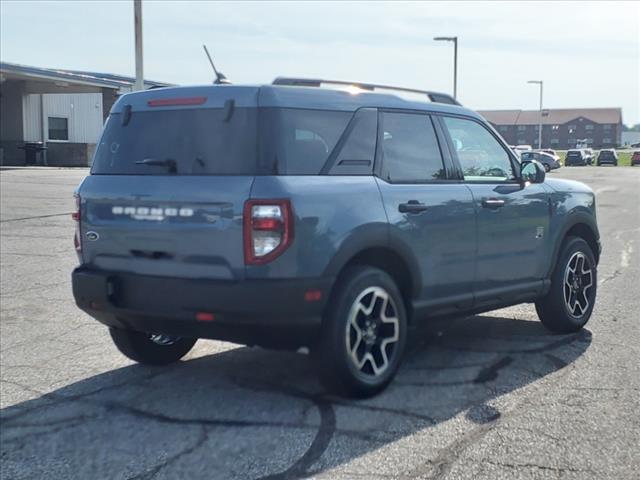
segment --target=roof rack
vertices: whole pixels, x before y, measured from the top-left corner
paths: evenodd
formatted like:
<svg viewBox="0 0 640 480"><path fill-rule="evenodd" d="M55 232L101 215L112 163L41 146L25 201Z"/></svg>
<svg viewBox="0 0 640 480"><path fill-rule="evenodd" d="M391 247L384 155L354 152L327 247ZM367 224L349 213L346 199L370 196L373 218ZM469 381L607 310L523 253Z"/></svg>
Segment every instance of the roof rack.
<svg viewBox="0 0 640 480"><path fill-rule="evenodd" d="M406 92L426 95L431 102L456 105L461 105L458 101L448 94L409 88L367 83L334 80L314 79L283 77L278 77L271 83L274 85L298 86L311 87L321 87L322 84L335 85L340 85L356 87L363 90L373 91L377 89Z"/></svg>

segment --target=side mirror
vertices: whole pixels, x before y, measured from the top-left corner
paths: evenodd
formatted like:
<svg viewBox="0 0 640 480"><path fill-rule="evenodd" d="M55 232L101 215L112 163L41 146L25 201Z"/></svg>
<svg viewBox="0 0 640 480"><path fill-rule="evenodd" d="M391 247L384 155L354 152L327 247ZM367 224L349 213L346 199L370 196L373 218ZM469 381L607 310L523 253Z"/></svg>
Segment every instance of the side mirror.
<svg viewBox="0 0 640 480"><path fill-rule="evenodd" d="M545 179L546 174L543 165L539 162L535 160L529 160L521 162L521 178L523 183L527 182L530 183L543 183Z"/></svg>

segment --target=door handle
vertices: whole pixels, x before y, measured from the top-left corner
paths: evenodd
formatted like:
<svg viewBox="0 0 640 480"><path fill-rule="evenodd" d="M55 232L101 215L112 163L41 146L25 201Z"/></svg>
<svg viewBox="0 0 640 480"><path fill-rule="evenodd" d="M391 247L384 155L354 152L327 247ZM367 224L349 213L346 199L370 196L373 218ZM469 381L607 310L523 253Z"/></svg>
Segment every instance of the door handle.
<svg viewBox="0 0 640 480"><path fill-rule="evenodd" d="M406 203L400 204L398 208L399 212L404 213L420 213L425 211L428 209L427 205L421 203L416 200L410 200Z"/></svg>
<svg viewBox="0 0 640 480"><path fill-rule="evenodd" d="M482 201L482 205L484 208L497 209L503 207L505 204L505 200L501 199L491 198Z"/></svg>

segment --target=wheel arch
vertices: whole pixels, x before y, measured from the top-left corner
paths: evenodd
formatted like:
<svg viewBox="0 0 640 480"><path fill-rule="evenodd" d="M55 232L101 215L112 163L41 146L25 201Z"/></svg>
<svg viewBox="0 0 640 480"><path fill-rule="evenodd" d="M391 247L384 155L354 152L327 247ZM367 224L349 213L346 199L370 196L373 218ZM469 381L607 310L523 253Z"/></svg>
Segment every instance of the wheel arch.
<svg viewBox="0 0 640 480"><path fill-rule="evenodd" d="M548 275L550 275L557 262L562 246L568 237L574 236L584 239L589 245L596 259L596 265L599 261L600 255L600 246L598 229L593 217L583 212L576 212L572 215L572 219L564 227L555 244L552 258L553 260Z"/></svg>
<svg viewBox="0 0 640 480"><path fill-rule="evenodd" d="M402 294L409 317L411 319L411 312L412 300L418 296L422 288L422 282L418 262L410 251L404 251L400 248L395 248L386 242L380 243L368 243L359 245L360 248L352 248L336 257L329 267L328 272L334 275L336 279L334 286L339 284L339 277L350 267L358 265L369 266L383 270L393 278Z"/></svg>

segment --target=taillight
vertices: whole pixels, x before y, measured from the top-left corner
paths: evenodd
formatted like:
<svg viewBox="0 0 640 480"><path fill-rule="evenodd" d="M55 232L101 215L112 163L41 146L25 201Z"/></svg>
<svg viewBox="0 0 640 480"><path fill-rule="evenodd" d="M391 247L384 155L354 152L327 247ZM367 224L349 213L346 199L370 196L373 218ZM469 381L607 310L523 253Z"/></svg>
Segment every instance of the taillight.
<svg viewBox="0 0 640 480"><path fill-rule="evenodd" d="M82 247L80 232L81 208L81 199L78 194L74 194L75 205L75 209L71 215L72 219L76 222L74 237L74 245L77 253L80 254Z"/></svg>
<svg viewBox="0 0 640 480"><path fill-rule="evenodd" d="M244 205L243 226L245 263L249 265L257 265L269 262L279 256L291 243L293 239L293 217L291 205L289 200L261 200L248 200Z"/></svg>

